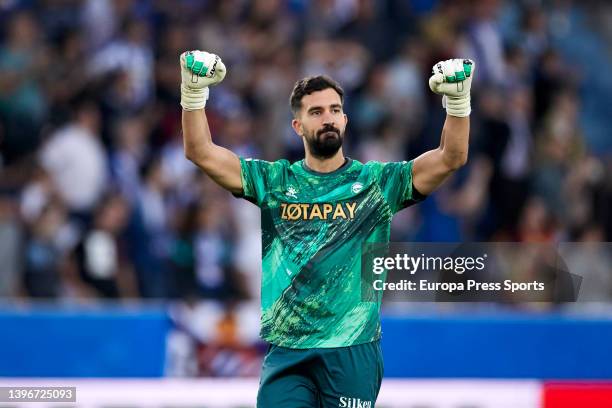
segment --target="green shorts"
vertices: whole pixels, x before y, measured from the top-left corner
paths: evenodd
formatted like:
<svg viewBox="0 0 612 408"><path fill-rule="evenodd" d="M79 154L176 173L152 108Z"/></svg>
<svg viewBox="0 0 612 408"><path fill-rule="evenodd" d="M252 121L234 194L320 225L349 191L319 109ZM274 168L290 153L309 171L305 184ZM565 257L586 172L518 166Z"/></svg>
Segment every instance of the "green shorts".
<svg viewBox="0 0 612 408"><path fill-rule="evenodd" d="M383 364L382 353L379 340L378 341L346 347L334 348L294 349L270 345L263 362L257 402L257 408L373 408L378 395L383 375Z"/></svg>

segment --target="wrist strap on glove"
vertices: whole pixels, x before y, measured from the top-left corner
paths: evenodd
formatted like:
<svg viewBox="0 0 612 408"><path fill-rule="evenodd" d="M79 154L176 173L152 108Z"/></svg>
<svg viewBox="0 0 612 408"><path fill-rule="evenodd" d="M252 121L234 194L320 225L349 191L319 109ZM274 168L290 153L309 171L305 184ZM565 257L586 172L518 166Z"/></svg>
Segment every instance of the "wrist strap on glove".
<svg viewBox="0 0 612 408"><path fill-rule="evenodd" d="M185 84L181 84L181 101L180 103L183 109L184 110L189 111L203 109L205 106L209 96L209 87L204 87L200 89L195 89L185 86Z"/></svg>
<svg viewBox="0 0 612 408"><path fill-rule="evenodd" d="M443 96L442 101L442 105L446 110L448 115L458 117L466 117L470 115L471 111L471 103L470 94L462 97L455 97Z"/></svg>

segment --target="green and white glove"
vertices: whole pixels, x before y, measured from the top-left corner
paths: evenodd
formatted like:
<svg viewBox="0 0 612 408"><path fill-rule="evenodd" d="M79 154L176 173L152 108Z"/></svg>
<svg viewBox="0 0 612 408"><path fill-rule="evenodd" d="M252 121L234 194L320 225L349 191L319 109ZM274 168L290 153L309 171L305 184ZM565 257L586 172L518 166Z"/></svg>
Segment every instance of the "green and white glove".
<svg viewBox="0 0 612 408"><path fill-rule="evenodd" d="M470 97L471 84L475 69L475 62L469 59L452 59L439 62L433 66L432 75L429 80L430 89L435 93L443 96L442 105L446 110L448 115L459 117L464 117L469 116L471 112Z"/></svg>
<svg viewBox="0 0 612 408"><path fill-rule="evenodd" d="M205 107L209 94L209 86L218 84L225 78L226 72L226 67L217 55L202 51L195 50L182 53L180 57L181 75L182 79L181 86L181 105L183 109L188 111L202 109Z"/></svg>

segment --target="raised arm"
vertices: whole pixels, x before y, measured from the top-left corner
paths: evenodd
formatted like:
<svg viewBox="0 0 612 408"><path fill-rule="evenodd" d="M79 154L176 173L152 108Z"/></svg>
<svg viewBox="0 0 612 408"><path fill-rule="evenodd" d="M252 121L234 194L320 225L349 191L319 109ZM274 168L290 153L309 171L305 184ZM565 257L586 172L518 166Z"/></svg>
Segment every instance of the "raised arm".
<svg viewBox="0 0 612 408"><path fill-rule="evenodd" d="M470 126L469 117L471 112L470 101L470 90L475 66L472 60L453 59L441 62L435 65L433 74L429 82L432 91L443 96L443 104L446 108L447 115L441 135L440 147L426 152L414 160L413 169L413 184L417 191L425 195L432 193L437 188L456 170L466 163L468 155L468 147Z"/></svg>
<svg viewBox="0 0 612 408"><path fill-rule="evenodd" d="M186 158L198 166L218 184L233 193L238 193L242 192L241 172L240 162L238 156L230 150L213 143L204 110L186 111L184 110L182 114L183 141Z"/></svg>
<svg viewBox="0 0 612 408"><path fill-rule="evenodd" d="M216 183L233 193L242 193L241 168L238 156L226 148L217 145L213 142L204 109L209 93L208 86L214 85L222 81L226 73L226 69L219 57L213 54L199 51L182 53L180 58L182 81L181 85L182 125L185 156L210 176Z"/></svg>

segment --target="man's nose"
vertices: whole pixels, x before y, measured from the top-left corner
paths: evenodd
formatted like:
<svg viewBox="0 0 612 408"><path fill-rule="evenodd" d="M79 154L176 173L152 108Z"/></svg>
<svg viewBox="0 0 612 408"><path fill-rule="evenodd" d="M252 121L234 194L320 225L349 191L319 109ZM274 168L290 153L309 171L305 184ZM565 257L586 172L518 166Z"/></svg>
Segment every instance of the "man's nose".
<svg viewBox="0 0 612 408"><path fill-rule="evenodd" d="M326 125L334 125L335 123L335 119L331 113L326 111L323 115L323 124Z"/></svg>

